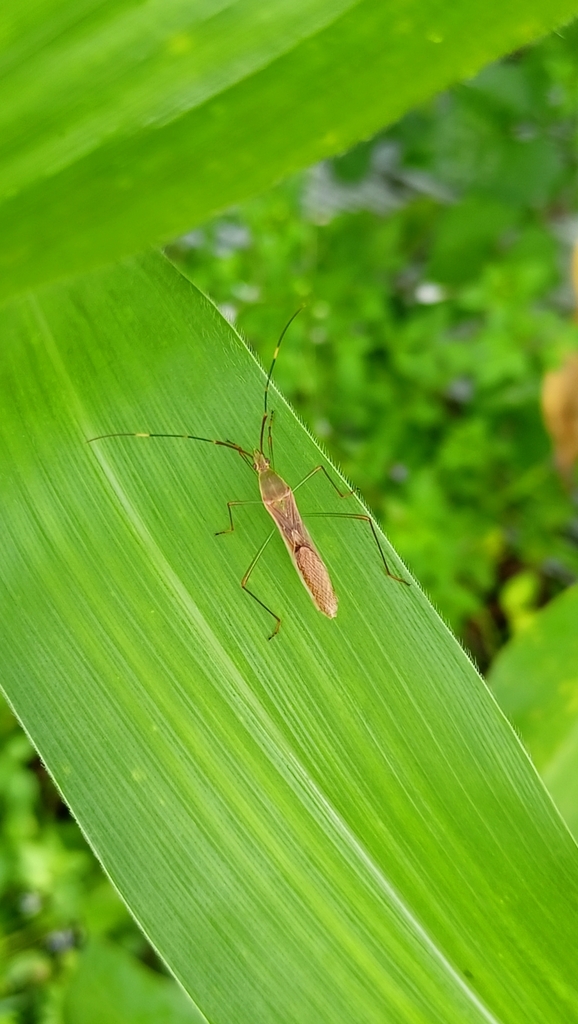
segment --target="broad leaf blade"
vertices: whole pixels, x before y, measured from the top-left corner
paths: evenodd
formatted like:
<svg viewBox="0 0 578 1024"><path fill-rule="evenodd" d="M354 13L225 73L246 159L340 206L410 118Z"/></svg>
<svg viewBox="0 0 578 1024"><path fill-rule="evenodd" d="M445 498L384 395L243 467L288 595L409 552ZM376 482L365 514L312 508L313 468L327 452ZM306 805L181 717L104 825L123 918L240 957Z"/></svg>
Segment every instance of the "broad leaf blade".
<svg viewBox="0 0 578 1024"><path fill-rule="evenodd" d="M102 861L138 920L206 1017L216 1022L453 1021L569 1021L578 1011L575 972L577 852L520 746L471 664L419 591L386 578L364 523L316 519L314 534L340 595L339 617L331 622L316 611L296 576L279 537L272 541L253 578L254 591L284 619L280 636L269 644L270 616L239 589L239 580L270 526L263 508L242 508L234 536L214 537L226 524L226 501L256 497L256 479L236 453L195 442L112 439L87 446L84 438L113 430L175 430L255 444L262 407L263 374L225 320L170 266L158 257L46 291L5 310L3 489L3 680L7 693ZM276 452L278 470L293 484L323 458L313 442L277 395ZM298 492L302 511L343 511L343 505L318 478Z"/></svg>
<svg viewBox="0 0 578 1024"><path fill-rule="evenodd" d="M169 238L316 159L347 149L455 79L471 75L490 60L533 39L577 13L576 0L515 0L506 6L493 0L483 6L464 0L442 5L432 0L364 0L304 0L264 4L256 0L192 4L177 0L150 0L146 3L44 0L33 7L33 16L13 0L3 8L0 96L0 175L1 295L117 258Z"/></svg>
<svg viewBox="0 0 578 1024"><path fill-rule="evenodd" d="M205 1018L191 1005L186 997L171 980L146 968L122 948L101 942L91 942L81 953L77 967L66 990L64 998L64 1024L205 1024Z"/></svg>
<svg viewBox="0 0 578 1024"><path fill-rule="evenodd" d="M526 628L505 647L492 668L490 682L504 711L519 730L551 794L574 835L578 836L578 638L576 630L578 618L578 587L574 586L552 601Z"/></svg>

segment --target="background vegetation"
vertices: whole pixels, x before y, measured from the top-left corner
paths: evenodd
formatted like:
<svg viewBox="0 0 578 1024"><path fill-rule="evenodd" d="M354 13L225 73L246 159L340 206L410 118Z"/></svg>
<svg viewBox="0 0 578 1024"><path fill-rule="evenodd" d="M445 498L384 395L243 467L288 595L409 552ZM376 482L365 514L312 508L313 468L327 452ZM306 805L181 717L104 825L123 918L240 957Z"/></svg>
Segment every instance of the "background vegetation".
<svg viewBox="0 0 578 1024"><path fill-rule="evenodd" d="M277 370L279 384L375 510L393 542L450 623L484 668L522 615L574 580L578 565L574 505L552 470L550 445L538 411L542 376L578 339L570 317L573 305L569 276L576 192L577 37L575 28L485 70L476 79L441 96L378 137L183 238L170 252L196 283L216 299L267 362L282 321L302 302L307 308L294 325Z"/></svg>
<svg viewBox="0 0 578 1024"><path fill-rule="evenodd" d="M578 343L568 282L569 249L575 232L578 94L578 30L572 28L489 68L340 158L326 162L173 242L168 254L234 320L266 362L285 319L303 302L306 308L291 329L278 365L278 384L372 506L392 542L484 670L507 639L529 621L534 611L574 580L578 571L578 530L575 501L556 477L539 411L541 376ZM61 1021L79 939L106 940L158 970L163 970L104 876L7 707L1 706L0 797L3 805L0 844L1 1024ZM163 1011L166 1019L192 1019L178 1002Z"/></svg>

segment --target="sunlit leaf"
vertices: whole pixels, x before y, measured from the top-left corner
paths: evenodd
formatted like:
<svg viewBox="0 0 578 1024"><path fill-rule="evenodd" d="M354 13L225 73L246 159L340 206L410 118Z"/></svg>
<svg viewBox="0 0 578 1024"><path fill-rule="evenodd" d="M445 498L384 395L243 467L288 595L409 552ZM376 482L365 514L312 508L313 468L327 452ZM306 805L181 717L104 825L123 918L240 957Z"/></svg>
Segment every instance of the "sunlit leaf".
<svg viewBox="0 0 578 1024"><path fill-rule="evenodd" d="M290 0L187 3L182 0L109 0L39 0L33 6L6 0L0 18L0 295L9 295L32 284L91 267L166 240L292 172L368 136L447 84L472 75L489 61L540 36L577 13L577 0L513 0L506 5L490 0L482 6L466 0L445 4L421 0Z"/></svg>
<svg viewBox="0 0 578 1024"><path fill-rule="evenodd" d="M256 478L235 452L184 440L109 439L88 446L85 439L111 431L183 431L255 445L261 417L264 375L241 341L210 303L159 257L100 273L23 299L3 312L2 519L2 660L5 691L111 877L140 924L210 1022L417 1022L565 1022L578 1013L575 979L577 851L519 744L479 676L415 584L408 588L386 577L365 523L328 518L310 521L340 598L339 615L332 622L317 612L297 578L279 536L272 541L251 579L256 594L282 617L281 633L269 644L270 616L239 589L239 581L271 524L258 504L239 511L234 535L214 537L227 523L226 501L257 498ZM294 485L324 456L275 391L277 469ZM298 492L302 511L343 511L344 504L318 475ZM391 566L406 573L390 549Z"/></svg>

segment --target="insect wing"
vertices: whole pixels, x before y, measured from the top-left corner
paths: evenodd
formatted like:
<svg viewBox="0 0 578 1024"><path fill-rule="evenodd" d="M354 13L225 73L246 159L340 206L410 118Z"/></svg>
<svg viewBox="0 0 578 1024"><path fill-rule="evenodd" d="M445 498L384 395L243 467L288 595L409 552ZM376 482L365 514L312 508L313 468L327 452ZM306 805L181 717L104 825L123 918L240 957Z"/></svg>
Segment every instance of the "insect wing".
<svg viewBox="0 0 578 1024"><path fill-rule="evenodd" d="M303 523L292 493L289 491L282 499L266 505L282 536L298 574L317 608L328 617L333 618L337 615L338 603L328 572Z"/></svg>
<svg viewBox="0 0 578 1024"><path fill-rule="evenodd" d="M327 616L333 618L337 615L338 603L328 572L321 558L315 549L311 546L304 544L291 553L296 568L303 582L310 594L317 608Z"/></svg>

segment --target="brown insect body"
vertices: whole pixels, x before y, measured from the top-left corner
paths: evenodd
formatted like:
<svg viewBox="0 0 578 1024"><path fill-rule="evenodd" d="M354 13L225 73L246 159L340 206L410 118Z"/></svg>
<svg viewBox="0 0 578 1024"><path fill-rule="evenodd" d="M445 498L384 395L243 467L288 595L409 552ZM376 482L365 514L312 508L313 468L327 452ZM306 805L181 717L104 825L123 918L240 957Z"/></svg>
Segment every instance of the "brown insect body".
<svg viewBox="0 0 578 1024"><path fill-rule="evenodd" d="M337 615L338 603L328 572L304 525L291 488L270 466L270 460L265 457L261 451L257 450L254 453L254 467L259 476L259 486L263 503L276 525L279 531L300 578L310 595L316 607L329 618L333 618Z"/></svg>

